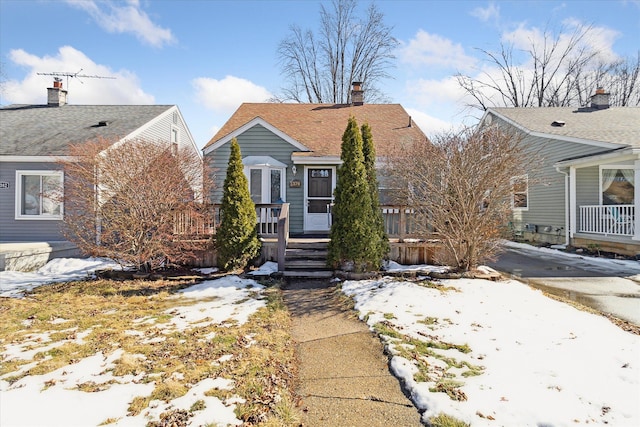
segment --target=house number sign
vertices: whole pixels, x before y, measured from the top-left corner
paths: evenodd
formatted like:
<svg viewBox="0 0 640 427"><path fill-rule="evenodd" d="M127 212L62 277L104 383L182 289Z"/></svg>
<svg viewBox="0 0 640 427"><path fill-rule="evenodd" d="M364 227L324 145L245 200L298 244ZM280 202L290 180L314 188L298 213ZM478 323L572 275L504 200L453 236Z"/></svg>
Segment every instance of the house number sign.
<svg viewBox="0 0 640 427"><path fill-rule="evenodd" d="M300 188L301 186L301 181L298 179L294 179L290 181L290 187L293 188Z"/></svg>
<svg viewBox="0 0 640 427"><path fill-rule="evenodd" d="M10 185L9 186L9 182L0 182L0 189L8 189Z"/></svg>

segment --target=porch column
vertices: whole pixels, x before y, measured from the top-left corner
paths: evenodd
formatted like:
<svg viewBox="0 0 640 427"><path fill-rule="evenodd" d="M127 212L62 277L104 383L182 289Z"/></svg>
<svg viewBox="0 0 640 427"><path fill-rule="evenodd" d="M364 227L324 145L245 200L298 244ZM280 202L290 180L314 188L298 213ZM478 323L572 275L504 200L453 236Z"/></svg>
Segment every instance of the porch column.
<svg viewBox="0 0 640 427"><path fill-rule="evenodd" d="M576 166L570 166L569 171L569 211L569 237L573 238L575 233L577 229L577 218L576 195Z"/></svg>
<svg viewBox="0 0 640 427"><path fill-rule="evenodd" d="M633 220L634 234L632 238L634 240L640 240L640 222L639 218L640 214L640 160L635 160L634 165L634 215Z"/></svg>

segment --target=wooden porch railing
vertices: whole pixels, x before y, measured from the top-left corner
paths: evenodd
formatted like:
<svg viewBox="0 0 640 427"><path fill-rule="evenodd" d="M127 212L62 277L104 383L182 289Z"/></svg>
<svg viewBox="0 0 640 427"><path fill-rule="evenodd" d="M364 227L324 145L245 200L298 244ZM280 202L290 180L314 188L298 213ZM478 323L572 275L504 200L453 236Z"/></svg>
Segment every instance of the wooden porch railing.
<svg viewBox="0 0 640 427"><path fill-rule="evenodd" d="M215 216L212 215L211 205L197 204L190 204L174 212L173 231L174 235L186 237L191 236L205 236L214 235L217 223Z"/></svg>
<svg viewBox="0 0 640 427"><path fill-rule="evenodd" d="M220 205L202 205L197 207L190 206L175 213L174 218L174 233L178 235L210 235L215 234L216 227L220 222ZM381 205L384 222L385 230L389 238L400 240L419 237L416 210L407 206ZM288 239L289 229L289 203L282 204L256 204L256 218L258 235L262 237L280 238L283 231ZM286 226L286 230L280 230L282 226Z"/></svg>
<svg viewBox="0 0 640 427"><path fill-rule="evenodd" d="M592 205L588 206L580 206L579 210L580 214L578 231L584 233L600 234L618 236L633 236L635 228L635 210L634 205Z"/></svg>
<svg viewBox="0 0 640 427"><path fill-rule="evenodd" d="M278 246L277 250L278 258L278 271L282 272L285 270L286 250L288 244L289 238L289 203L283 203L279 215L277 224L278 238Z"/></svg>
<svg viewBox="0 0 640 427"><path fill-rule="evenodd" d="M385 230L389 238L398 239L402 241L409 238L415 238L419 237L418 232L417 213L414 208L407 206L383 205L381 207L384 223Z"/></svg>

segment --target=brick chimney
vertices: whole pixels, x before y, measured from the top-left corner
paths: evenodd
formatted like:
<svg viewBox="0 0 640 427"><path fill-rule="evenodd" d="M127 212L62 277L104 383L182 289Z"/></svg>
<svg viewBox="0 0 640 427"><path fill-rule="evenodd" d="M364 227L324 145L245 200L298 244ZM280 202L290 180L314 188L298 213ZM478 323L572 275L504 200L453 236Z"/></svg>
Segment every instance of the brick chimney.
<svg viewBox="0 0 640 427"><path fill-rule="evenodd" d="M48 106L61 106L66 105L67 101L67 90L62 89L62 78L54 77L53 87L47 88L48 94Z"/></svg>
<svg viewBox="0 0 640 427"><path fill-rule="evenodd" d="M605 92L605 90L601 87L597 87L595 94L591 96L591 108L596 109L606 109L610 107L609 102L610 94Z"/></svg>
<svg viewBox="0 0 640 427"><path fill-rule="evenodd" d="M351 99L351 104L354 106L360 106L364 104L364 92L361 88L362 84L362 82L353 82L352 84Z"/></svg>

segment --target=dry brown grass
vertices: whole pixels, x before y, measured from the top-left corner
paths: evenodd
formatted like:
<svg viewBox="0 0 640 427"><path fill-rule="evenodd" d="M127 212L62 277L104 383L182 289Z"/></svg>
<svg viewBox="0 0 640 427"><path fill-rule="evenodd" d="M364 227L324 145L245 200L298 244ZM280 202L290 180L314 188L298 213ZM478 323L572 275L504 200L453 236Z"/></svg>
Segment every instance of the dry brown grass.
<svg viewBox="0 0 640 427"><path fill-rule="evenodd" d="M292 342L289 334L291 318L282 301L277 284L266 289L260 297L266 299L267 306L259 310L243 325L212 325L163 332L163 325L171 321L172 308L194 304L194 300L174 297L175 292L194 283L193 279L148 281L118 281L102 280L64 283L41 287L21 299L0 299L0 350L4 352L9 345L24 345L23 349L34 348L35 355L27 360L1 360L0 375L12 383L25 376L47 373L99 352L108 355L119 349L123 352L110 371L116 378L136 374L141 382L155 382L155 388L149 396L139 396L130 401L129 412L133 416L144 410L152 399L167 401L185 394L192 385L207 378L223 377L234 381L236 387L232 391L213 390L208 393L224 400L234 395L245 399L246 403L237 405L236 414L242 421L256 425L297 425L300 421L298 411L294 404L293 383L296 374ZM85 383L78 387L81 391L94 392L108 388L110 384ZM213 363L223 355L233 355L226 363ZM202 405L195 405L192 411L203 410ZM25 366L36 361L34 366Z"/></svg>

